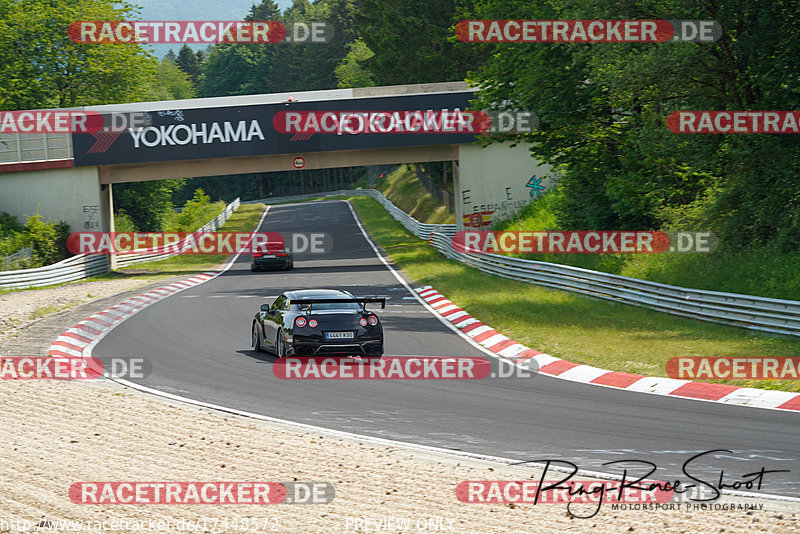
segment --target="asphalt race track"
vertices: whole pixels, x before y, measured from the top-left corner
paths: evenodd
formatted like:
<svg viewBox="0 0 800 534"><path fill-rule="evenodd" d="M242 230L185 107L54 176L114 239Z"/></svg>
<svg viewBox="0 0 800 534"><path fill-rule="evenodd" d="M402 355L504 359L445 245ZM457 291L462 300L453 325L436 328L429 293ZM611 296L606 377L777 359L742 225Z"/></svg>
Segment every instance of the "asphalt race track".
<svg viewBox="0 0 800 534"><path fill-rule="evenodd" d="M333 237L333 250L325 255L296 253L293 271L250 273L249 256L243 255L221 276L158 302L119 325L94 348L93 356L102 359L111 357L148 358L153 374L136 382L161 391L232 408L333 429L450 449L530 461L561 458L589 470L622 473L601 464L617 460L650 460L660 468L650 478L691 482L680 471L686 459L713 448L733 451L692 464L692 472L701 479L717 482L721 468L727 483L752 478L743 476L764 469L791 471L765 474L761 492L800 497L800 416L795 413L731 406L625 391L577 383L541 375L534 378L488 378L481 380L362 380L280 380L272 374L273 355L250 350L251 319L262 303L270 302L285 289L320 287L344 288L359 296L390 296L385 310L377 309L384 324L386 356L488 356L443 325L408 292L376 256L343 200L272 206L260 230L283 232L326 232Z"/></svg>

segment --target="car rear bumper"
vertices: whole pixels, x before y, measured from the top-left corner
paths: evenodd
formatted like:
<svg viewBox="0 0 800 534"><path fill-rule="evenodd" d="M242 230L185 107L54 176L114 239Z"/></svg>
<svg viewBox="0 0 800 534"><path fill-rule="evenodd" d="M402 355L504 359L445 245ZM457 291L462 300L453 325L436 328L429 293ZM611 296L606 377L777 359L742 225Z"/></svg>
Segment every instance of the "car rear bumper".
<svg viewBox="0 0 800 534"><path fill-rule="evenodd" d="M302 341L295 339L291 346L289 355L300 356L348 355L349 354L357 354L367 356L377 355L383 351L383 340L379 339L361 340L357 340L345 342L329 342L321 343L317 341Z"/></svg>
<svg viewBox="0 0 800 534"><path fill-rule="evenodd" d="M251 260L251 269L272 269L288 267L291 261L291 257L285 256L287 257L265 258L256 258Z"/></svg>

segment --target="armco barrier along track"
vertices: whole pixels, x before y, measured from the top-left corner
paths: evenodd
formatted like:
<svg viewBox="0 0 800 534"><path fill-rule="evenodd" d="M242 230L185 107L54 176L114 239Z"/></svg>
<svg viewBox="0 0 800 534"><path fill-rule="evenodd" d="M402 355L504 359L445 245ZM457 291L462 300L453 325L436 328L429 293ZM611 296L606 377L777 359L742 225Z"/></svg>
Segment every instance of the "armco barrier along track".
<svg viewBox="0 0 800 534"><path fill-rule="evenodd" d="M558 264L528 260L495 254L472 254L459 252L452 247L451 237L456 231L456 225L422 224L395 206L380 191L359 189L251 201L271 204L305 200L328 196L368 196L378 201L396 220L417 237L427 240L445 256L495 275L544 286L579 293L615 302L645 307L675 315L773 333L800 336L800 302L679 287Z"/></svg>
<svg viewBox="0 0 800 534"><path fill-rule="evenodd" d="M39 268L8 271L0 271L0 288L16 289L47 286L67 282L79 280L105 273L110 271L110 263L107 255L90 255L80 254L51 265ZM196 231L214 231L220 228L241 204L238 198L226 206L220 214ZM132 254L117 256L117 266L122 267L136 263L164 259L175 254Z"/></svg>

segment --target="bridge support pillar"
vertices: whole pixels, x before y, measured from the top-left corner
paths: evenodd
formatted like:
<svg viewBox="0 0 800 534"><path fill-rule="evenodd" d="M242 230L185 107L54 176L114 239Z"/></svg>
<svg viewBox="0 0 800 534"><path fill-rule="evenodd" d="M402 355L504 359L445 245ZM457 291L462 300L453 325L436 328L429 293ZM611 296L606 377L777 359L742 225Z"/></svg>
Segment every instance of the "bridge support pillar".
<svg viewBox="0 0 800 534"><path fill-rule="evenodd" d="M38 213L46 220L64 221L69 224L71 232L90 231L113 231L113 226L111 189L109 185L101 185L97 167L62 167L60 168L34 168L0 173L0 212L8 212L24 223L27 217Z"/></svg>
<svg viewBox="0 0 800 534"><path fill-rule="evenodd" d="M553 186L550 166L530 156L529 144L523 143L511 148L510 143L495 143L483 148L475 144L460 144L458 158L454 165L454 184L456 223L460 229L478 229L489 230L494 223L512 216L517 211L538 198L543 191Z"/></svg>

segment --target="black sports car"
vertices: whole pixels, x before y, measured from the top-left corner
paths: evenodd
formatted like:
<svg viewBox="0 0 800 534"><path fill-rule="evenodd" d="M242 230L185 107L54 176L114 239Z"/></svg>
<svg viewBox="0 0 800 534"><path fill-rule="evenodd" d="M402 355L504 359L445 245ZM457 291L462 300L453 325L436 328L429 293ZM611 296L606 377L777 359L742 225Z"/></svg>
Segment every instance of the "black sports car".
<svg viewBox="0 0 800 534"><path fill-rule="evenodd" d="M359 298L346 291L327 289L309 289L285 292L276 299L272 305L264 304L254 318L252 325L252 346L257 351L268 349L274 351L278 357L326 355L330 354L378 357L383 354L383 331L379 317L365 308L365 303L378 302L385 308L385 298Z"/></svg>
<svg viewBox="0 0 800 534"><path fill-rule="evenodd" d="M293 257L290 250L279 246L279 249L268 249L267 253L252 253L250 263L252 272L268 269L272 269L291 270L293 266Z"/></svg>

